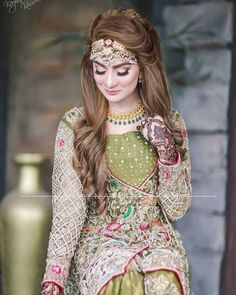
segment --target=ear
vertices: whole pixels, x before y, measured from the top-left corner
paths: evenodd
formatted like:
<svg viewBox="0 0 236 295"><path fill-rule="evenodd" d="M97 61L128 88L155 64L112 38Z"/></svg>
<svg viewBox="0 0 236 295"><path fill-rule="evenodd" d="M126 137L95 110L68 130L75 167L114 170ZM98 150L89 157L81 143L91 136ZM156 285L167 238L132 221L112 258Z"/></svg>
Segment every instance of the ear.
<svg viewBox="0 0 236 295"><path fill-rule="evenodd" d="M139 73L138 77L139 79L143 79L143 70L140 66L139 69Z"/></svg>
<svg viewBox="0 0 236 295"><path fill-rule="evenodd" d="M143 79L143 75L140 71L138 78L141 80Z"/></svg>

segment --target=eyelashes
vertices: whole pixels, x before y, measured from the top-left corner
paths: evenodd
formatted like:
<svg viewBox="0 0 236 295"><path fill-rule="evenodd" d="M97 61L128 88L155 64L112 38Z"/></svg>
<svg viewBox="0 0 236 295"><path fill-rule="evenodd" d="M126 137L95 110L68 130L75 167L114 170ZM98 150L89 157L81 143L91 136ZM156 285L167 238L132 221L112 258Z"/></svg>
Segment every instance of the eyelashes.
<svg viewBox="0 0 236 295"><path fill-rule="evenodd" d="M119 76L124 76L128 74L129 72L129 70L125 70L127 71L121 73L119 72L116 74ZM105 74L105 71L101 71L95 70L95 73L99 75L101 75Z"/></svg>

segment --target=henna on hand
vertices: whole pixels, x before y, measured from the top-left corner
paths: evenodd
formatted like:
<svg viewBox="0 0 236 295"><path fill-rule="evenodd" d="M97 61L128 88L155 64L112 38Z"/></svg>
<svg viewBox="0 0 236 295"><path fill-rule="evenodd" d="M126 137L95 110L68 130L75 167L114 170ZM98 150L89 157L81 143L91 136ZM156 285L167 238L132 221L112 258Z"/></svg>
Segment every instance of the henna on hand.
<svg viewBox="0 0 236 295"><path fill-rule="evenodd" d="M170 165L171 165L177 162L178 156L174 140L174 138L171 132L166 126L162 117L158 115L156 115L147 118L141 121L141 124L137 126L137 130L141 132L146 139L154 146L155 146L158 152L160 160L163 164Z"/></svg>
<svg viewBox="0 0 236 295"><path fill-rule="evenodd" d="M55 283L51 282L47 282L43 284L43 287L40 295L59 295L60 293L60 289Z"/></svg>

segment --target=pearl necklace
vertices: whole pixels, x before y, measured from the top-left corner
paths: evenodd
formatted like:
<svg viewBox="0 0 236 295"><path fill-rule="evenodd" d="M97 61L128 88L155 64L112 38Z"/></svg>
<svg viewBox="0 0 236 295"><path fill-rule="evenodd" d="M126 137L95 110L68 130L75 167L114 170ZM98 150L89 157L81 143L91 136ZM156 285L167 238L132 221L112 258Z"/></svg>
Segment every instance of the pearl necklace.
<svg viewBox="0 0 236 295"><path fill-rule="evenodd" d="M111 123L117 125L129 125L133 123L137 122L141 120L145 117L145 113L146 113L143 105L140 99L139 98L138 104L134 109L128 112L115 112L110 110L109 108L107 120Z"/></svg>

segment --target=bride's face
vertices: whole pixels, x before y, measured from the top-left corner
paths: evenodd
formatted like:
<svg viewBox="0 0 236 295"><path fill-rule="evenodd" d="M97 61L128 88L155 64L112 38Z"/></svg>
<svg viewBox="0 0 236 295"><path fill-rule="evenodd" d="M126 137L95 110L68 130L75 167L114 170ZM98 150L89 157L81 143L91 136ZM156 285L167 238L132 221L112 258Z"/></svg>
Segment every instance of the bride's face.
<svg viewBox="0 0 236 295"><path fill-rule="evenodd" d="M99 56L93 62L93 72L95 81L98 88L106 98L109 102L118 102L132 96L137 96L137 86L139 74L139 64L133 64L125 62L118 58L113 60L107 67Z"/></svg>

